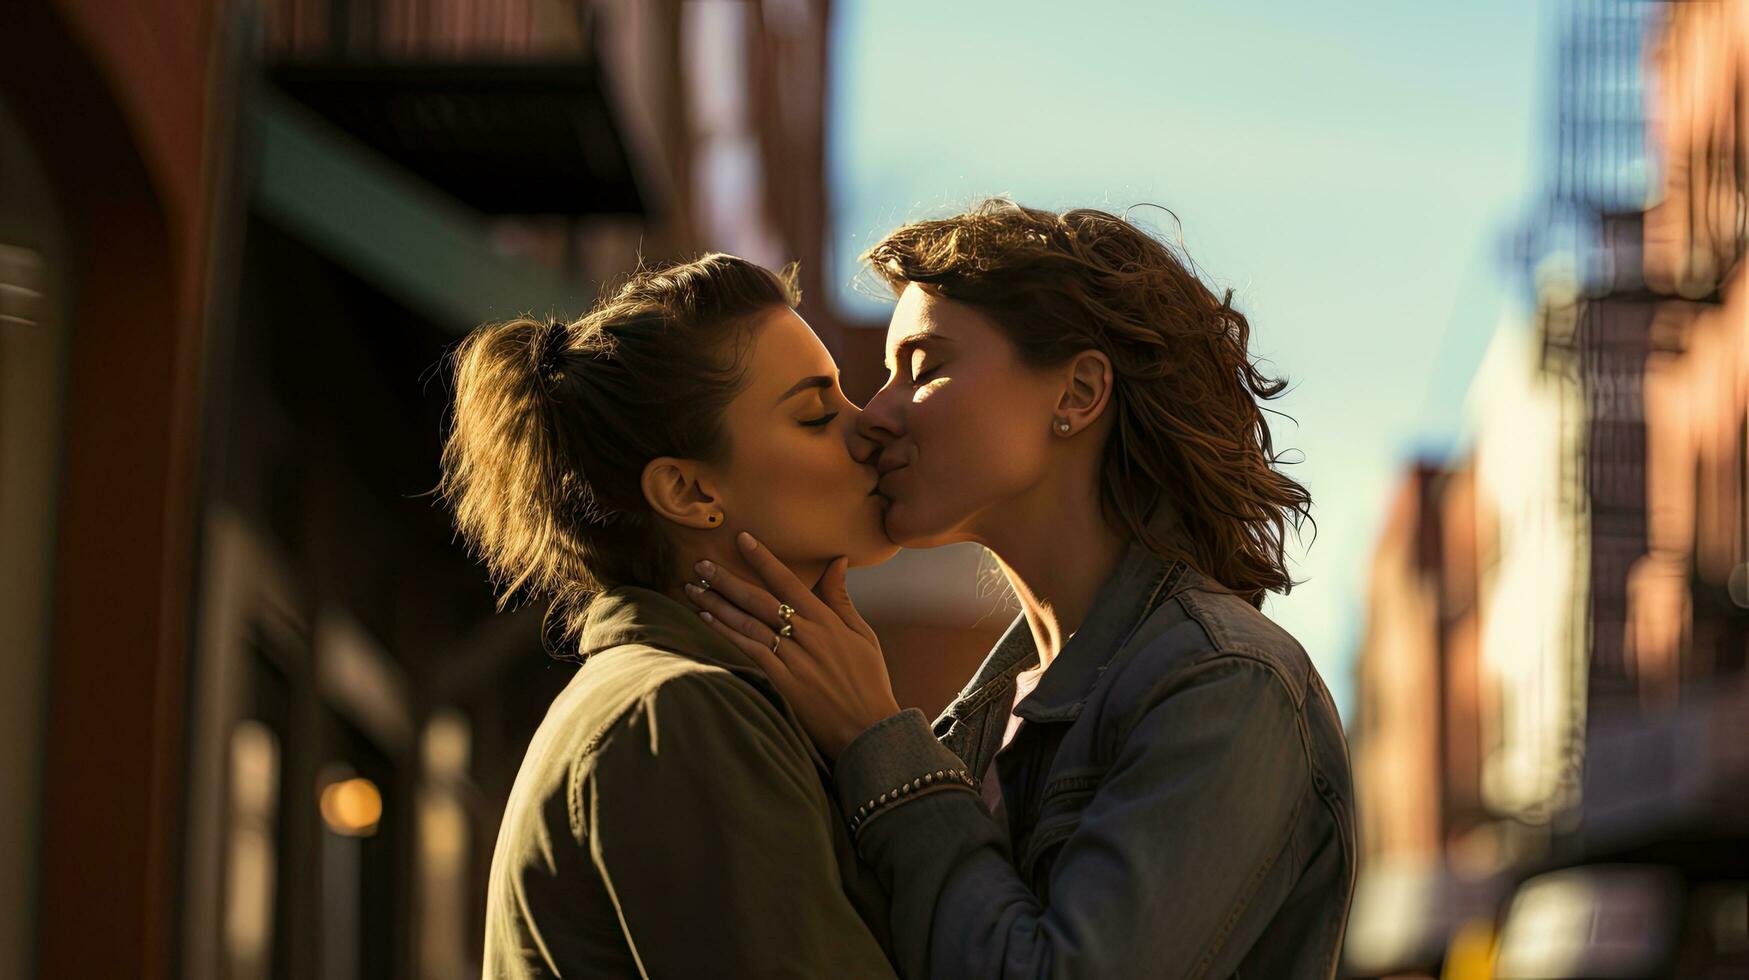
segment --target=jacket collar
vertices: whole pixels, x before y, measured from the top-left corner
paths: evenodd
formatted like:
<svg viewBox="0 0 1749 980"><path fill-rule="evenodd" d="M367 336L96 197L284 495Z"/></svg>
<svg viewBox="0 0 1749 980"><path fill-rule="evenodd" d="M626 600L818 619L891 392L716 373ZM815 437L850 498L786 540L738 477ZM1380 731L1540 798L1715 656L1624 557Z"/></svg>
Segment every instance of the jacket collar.
<svg viewBox="0 0 1749 980"><path fill-rule="evenodd" d="M1013 712L1029 722L1069 721L1077 718L1095 683L1131 635L1155 609L1187 567L1182 561L1169 560L1153 553L1138 541L1132 539L1116 568L1102 585L1085 619L1059 652L1032 692L1016 706ZM1021 623L1028 647L1032 646L1030 629ZM1036 649L1029 659L1037 664Z"/></svg>
<svg viewBox="0 0 1749 980"><path fill-rule="evenodd" d="M590 603L580 641L580 652L585 658L614 647L635 644L654 647L742 674L751 674L764 683L766 677L753 661L680 602L660 592L637 586L621 586L599 594Z"/></svg>
<svg viewBox="0 0 1749 980"><path fill-rule="evenodd" d="M580 641L580 653L586 658L619 646L640 645L660 649L695 661L725 669L743 678L766 696L801 737L817 767L829 776L831 769L799 723L799 719L756 663L679 601L657 591L637 586L620 586L600 594L590 603Z"/></svg>
<svg viewBox="0 0 1749 980"><path fill-rule="evenodd" d="M1130 636L1192 570L1184 561L1162 557L1132 537L1118 563L1097 592L1087 615L1032 691L1013 711L1028 722L1071 721L1079 715L1097 680ZM1024 612L1016 616L983 664L937 723L938 736L955 720L967 717L998 695L1011 695L1015 675L1039 662L1037 648ZM1179 514L1167 505L1151 528L1174 541L1183 541Z"/></svg>

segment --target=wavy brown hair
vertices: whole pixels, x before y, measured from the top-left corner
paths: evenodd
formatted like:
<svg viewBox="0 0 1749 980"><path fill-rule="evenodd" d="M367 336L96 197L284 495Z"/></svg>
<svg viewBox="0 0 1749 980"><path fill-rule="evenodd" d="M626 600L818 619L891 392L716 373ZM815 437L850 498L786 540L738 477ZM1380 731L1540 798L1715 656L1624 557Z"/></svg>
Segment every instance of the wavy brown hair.
<svg viewBox="0 0 1749 980"><path fill-rule="evenodd" d="M499 588L499 610L515 595L551 599L543 634L555 650L580 635L592 597L622 584L663 589L674 570L675 557L642 493L642 474L649 461L662 455L722 462L733 449L722 427L722 412L744 385L743 357L752 322L762 312L794 307L800 299L792 267L779 273L732 255L713 253L690 262L637 271L577 321L521 318L475 328L453 351L453 410L443 449L438 493L450 504L457 528Z"/></svg>
<svg viewBox="0 0 1749 980"><path fill-rule="evenodd" d="M1279 471L1262 402L1282 395L1288 382L1264 375L1248 352L1250 324L1231 304L1231 289L1218 296L1173 249L1122 217L1091 208L1054 213L991 198L963 215L908 224L887 235L862 257L896 295L912 282L980 310L1014 343L1023 362L1034 367L1056 366L1089 349L1109 356L1116 382L1111 405L1117 416L1102 459L1101 503L1106 519L1164 557L1181 559L1258 608L1269 591L1288 593L1294 584L1286 566L1286 529L1310 518L1311 496L1301 484ZM1182 518L1182 538L1151 522L1167 502Z"/></svg>

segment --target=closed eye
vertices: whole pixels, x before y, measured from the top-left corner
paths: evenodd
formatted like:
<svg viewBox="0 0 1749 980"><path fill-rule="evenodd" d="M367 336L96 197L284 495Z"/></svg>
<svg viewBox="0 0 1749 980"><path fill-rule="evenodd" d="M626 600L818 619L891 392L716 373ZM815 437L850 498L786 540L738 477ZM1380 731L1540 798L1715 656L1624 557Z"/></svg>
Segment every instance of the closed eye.
<svg viewBox="0 0 1749 980"><path fill-rule="evenodd" d="M831 412L819 418L806 420L801 420L799 424L806 426L815 427L824 426L828 424L838 416L839 412Z"/></svg>
<svg viewBox="0 0 1749 980"><path fill-rule="evenodd" d="M941 370L941 366L937 365L914 375L912 383L919 384L923 383L933 375Z"/></svg>

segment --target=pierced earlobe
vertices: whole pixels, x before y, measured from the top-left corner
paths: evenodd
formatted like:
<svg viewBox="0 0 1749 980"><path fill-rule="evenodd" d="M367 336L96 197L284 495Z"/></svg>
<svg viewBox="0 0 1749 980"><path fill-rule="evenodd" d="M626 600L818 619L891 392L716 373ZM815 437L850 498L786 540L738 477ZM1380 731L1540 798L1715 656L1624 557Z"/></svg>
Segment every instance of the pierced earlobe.
<svg viewBox="0 0 1749 980"><path fill-rule="evenodd" d="M718 524L722 517L720 513L713 512L707 516L707 523L714 526L714 525Z"/></svg>

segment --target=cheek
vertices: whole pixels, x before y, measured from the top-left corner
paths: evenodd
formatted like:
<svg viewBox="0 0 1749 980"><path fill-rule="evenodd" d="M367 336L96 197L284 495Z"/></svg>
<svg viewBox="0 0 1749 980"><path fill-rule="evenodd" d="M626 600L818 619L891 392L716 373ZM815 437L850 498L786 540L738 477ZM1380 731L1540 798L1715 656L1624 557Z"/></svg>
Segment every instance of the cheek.
<svg viewBox="0 0 1749 980"><path fill-rule="evenodd" d="M1043 462L1042 441L1029 431L1028 421L1035 412L1033 404L1021 394L994 384L990 386L945 384L933 390L920 390L913 400L907 429L918 449L919 462L926 478L946 491L957 487L972 496L996 495L1017 489L1032 479Z"/></svg>
<svg viewBox="0 0 1749 980"><path fill-rule="evenodd" d="M807 515L842 512L846 498L858 482L857 469L841 441L831 434L819 434L802 430L795 434L774 435L750 447L735 460L735 481L746 504L765 517L796 523L805 520ZM866 483L868 478L862 474L861 482Z"/></svg>
<svg viewBox="0 0 1749 980"><path fill-rule="evenodd" d="M868 495L874 475L851 459L839 433L824 433L806 433L790 438L775 438L747 456L745 469L736 464L737 499L745 502L738 510L736 523L755 533L777 556L790 560L815 560L848 553L855 565L878 561L890 554L878 500Z"/></svg>

